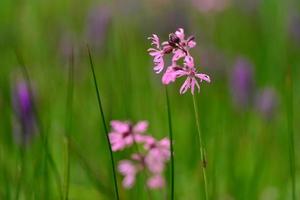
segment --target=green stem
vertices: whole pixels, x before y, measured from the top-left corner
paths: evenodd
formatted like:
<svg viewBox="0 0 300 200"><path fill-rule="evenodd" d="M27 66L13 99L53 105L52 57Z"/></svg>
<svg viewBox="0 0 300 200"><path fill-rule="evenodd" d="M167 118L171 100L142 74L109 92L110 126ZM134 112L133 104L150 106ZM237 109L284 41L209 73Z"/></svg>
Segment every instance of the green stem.
<svg viewBox="0 0 300 200"><path fill-rule="evenodd" d="M31 81L27 68L25 64L22 56L16 48L15 50L15 54L17 58L18 62L21 67L23 74L27 83L30 97L32 101L32 107L34 114L36 117L38 129L39 130L44 144L43 143L42 147L45 152L46 157L46 161L48 161L53 172L54 173L58 188L62 188L59 186L61 185L61 181L57 166L50 152L47 140L47 136L45 132L44 133L44 129L41 118L37 109L33 93L32 89L32 85ZM62 191L59 189L59 191L61 199L62 199Z"/></svg>
<svg viewBox="0 0 300 200"><path fill-rule="evenodd" d="M202 165L201 163L203 178L204 183L205 199L208 200L208 191L207 184L206 167L207 163L205 151L203 144L203 143L200 126L199 122L199 118L198 109L195 97L196 96L192 95L193 99L194 112L195 116L196 123L198 135L199 143L199 147L201 159Z"/></svg>
<svg viewBox="0 0 300 200"><path fill-rule="evenodd" d="M20 192L23 182L25 171L25 164L26 160L25 155L25 150L24 146L21 146L19 150L20 150L21 161L19 174L17 186L16 192L16 196L15 199L17 200L21 197L18 196L20 196Z"/></svg>
<svg viewBox="0 0 300 200"><path fill-rule="evenodd" d="M72 53L70 59L70 64L68 76L67 96L66 105L66 115L65 134L65 151L64 155L65 157L64 180L63 189L64 193L64 197L63 199L67 200L69 195L69 191L70 173L70 143L69 139L70 139L71 126L72 116L73 98L74 78L74 57L73 50L72 48Z"/></svg>
<svg viewBox="0 0 300 200"><path fill-rule="evenodd" d="M95 73L94 68L93 62L90 49L88 45L87 44L88 56L89 54L90 65L93 77L95 89L96 90L97 98L98 103L102 121L106 137L109 150L110 154L112 169L113 173L114 185L116 197L117 200L119 200L119 197L117 180L116 176L114 159L112 150L109 139L108 131L105 120L104 113L101 101L100 94L98 87L98 85Z"/></svg>
<svg viewBox="0 0 300 200"><path fill-rule="evenodd" d="M287 126L289 138L289 150L290 170L290 174L292 182L292 199L295 200L296 200L296 186L295 167L295 162L296 164L295 157L294 137L293 120L293 114L294 116L293 109L293 80L292 76L291 67L288 67L287 82L287 102L286 100L287 106Z"/></svg>
<svg viewBox="0 0 300 200"><path fill-rule="evenodd" d="M174 157L173 142L173 138L172 123L171 112L169 98L167 86L165 87L166 101L167 106L168 122L169 132L170 142L171 160L171 186L170 184L171 192L170 199L173 200L174 200Z"/></svg>

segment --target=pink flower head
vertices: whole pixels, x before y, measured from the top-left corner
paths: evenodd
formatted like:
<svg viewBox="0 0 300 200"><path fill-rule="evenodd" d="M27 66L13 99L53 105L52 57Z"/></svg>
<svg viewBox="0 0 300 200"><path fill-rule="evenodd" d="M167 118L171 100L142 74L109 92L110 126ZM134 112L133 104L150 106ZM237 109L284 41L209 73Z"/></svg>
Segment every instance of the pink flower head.
<svg viewBox="0 0 300 200"><path fill-rule="evenodd" d="M172 62L175 63L180 59L185 57L189 55L189 49L194 47L196 46L196 42L194 40L194 36L191 36L186 39L185 38L184 30L181 28L176 31L177 32L169 34L169 39L161 44L159 39L157 35L155 34L148 38L152 41L151 44L155 48L149 48L148 50L149 54L153 57L154 66L154 70L156 73L160 73L163 69L165 64L163 59L164 55L173 52Z"/></svg>
<svg viewBox="0 0 300 200"><path fill-rule="evenodd" d="M169 66L166 71L162 77L162 83L166 85L170 84L171 82L175 82L176 79L180 73L180 71L183 69L179 66Z"/></svg>
<svg viewBox="0 0 300 200"><path fill-rule="evenodd" d="M140 135L142 134L147 130L148 126L148 122L146 121L141 121L139 122L135 125L133 125L129 122L125 122L114 120L111 123L112 130L109 134L109 139L112 146L112 150L115 151L123 150L126 147L131 146L134 142L138 142L140 141L142 136Z"/></svg>
<svg viewBox="0 0 300 200"><path fill-rule="evenodd" d="M198 88L198 92L200 90L200 86L198 82L197 78L200 79L200 82L204 81L209 82L210 82L210 78L207 74L197 73L197 72L194 66L194 62L193 57L189 56L186 56L184 60L184 67L176 66L177 67L170 66L165 73L162 78L163 85L164 84L168 84L175 81L177 77L178 78L183 76L187 76L186 80L183 84L180 89L180 94L182 94L186 92L190 87L191 89L192 94L194 94L195 86Z"/></svg>
<svg viewBox="0 0 300 200"><path fill-rule="evenodd" d="M118 170L124 177L122 183L125 189L126 188L131 188L134 184L136 179L136 175L138 171L138 168L136 167L132 161L127 160L123 160L119 162L118 166Z"/></svg>
<svg viewBox="0 0 300 200"><path fill-rule="evenodd" d="M145 157L145 164L149 170L150 171L153 173L162 173L162 172L164 169L166 161L168 161L170 157L170 143L169 139L165 138L159 141L157 141L153 138L151 137L147 137L145 140L145 144L144 146L147 151L148 149L148 153Z"/></svg>
<svg viewBox="0 0 300 200"><path fill-rule="evenodd" d="M171 47L167 44L164 42L161 47L159 38L158 37L156 34L153 34L152 37L147 38L151 40L152 40L151 46L152 45L156 48L150 48L148 49L149 55L151 55L153 57L154 67L155 68L153 68L156 73L160 73L163 70L164 66L164 61L163 57L164 55L169 53L172 51L172 47Z"/></svg>
<svg viewBox="0 0 300 200"><path fill-rule="evenodd" d="M149 188L156 189L164 187L165 183L165 181L161 174L155 174L155 175L149 178L147 182L147 184Z"/></svg>
<svg viewBox="0 0 300 200"><path fill-rule="evenodd" d="M184 29L180 28L174 33L171 33L169 36L169 44L174 47L173 52L174 56L173 54L172 62L175 62L182 58L189 55L189 50L194 47L196 46L195 37L193 36L189 36L186 40L185 38Z"/></svg>
<svg viewBox="0 0 300 200"><path fill-rule="evenodd" d="M187 78L183 84L180 89L180 94L184 94L188 89L191 89L191 93L194 94L195 86L198 88L198 93L200 90L200 86L198 82L197 77L200 81L200 84L203 80L205 81L209 83L210 83L210 78L208 75L200 73L197 73L195 68L184 68L186 69L182 70L180 75L178 76L187 76Z"/></svg>

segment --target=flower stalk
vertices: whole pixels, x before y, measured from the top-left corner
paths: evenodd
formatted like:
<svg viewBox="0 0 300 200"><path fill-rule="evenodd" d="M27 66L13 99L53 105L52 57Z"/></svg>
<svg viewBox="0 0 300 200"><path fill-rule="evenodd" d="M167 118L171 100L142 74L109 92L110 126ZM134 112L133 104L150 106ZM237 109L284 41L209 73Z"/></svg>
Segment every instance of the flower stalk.
<svg viewBox="0 0 300 200"><path fill-rule="evenodd" d="M169 133L170 143L171 161L171 175L170 195L170 199L173 200L174 198L174 165L174 158L173 141L173 136L172 125L171 112L169 98L167 86L165 87L166 99L167 109L168 119Z"/></svg>
<svg viewBox="0 0 300 200"><path fill-rule="evenodd" d="M193 99L193 103L195 118L197 128L199 144L199 148L201 159L201 165L203 177L204 185L205 199L208 200L208 194L207 179L206 172L207 162L206 158L205 149L203 143L203 142L200 125L199 118L197 103L194 95L192 95Z"/></svg>

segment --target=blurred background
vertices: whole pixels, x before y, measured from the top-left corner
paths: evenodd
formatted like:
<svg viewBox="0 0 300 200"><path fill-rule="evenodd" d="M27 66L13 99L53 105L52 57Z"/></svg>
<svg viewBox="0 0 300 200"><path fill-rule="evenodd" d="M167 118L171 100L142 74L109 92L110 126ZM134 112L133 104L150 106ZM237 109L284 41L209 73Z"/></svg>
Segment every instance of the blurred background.
<svg viewBox="0 0 300 200"><path fill-rule="evenodd" d="M300 89L300 2L296 0L138 0L103 1L56 0L48 1L22 0L1 0L0 7L0 170L0 199L60 199L65 161L65 134L69 134L72 142L70 149L70 199L113 199L113 182L107 143L101 121L86 48L86 44L90 44L107 122L113 119L138 121L149 120L149 132L157 138L168 136L168 124L165 95L160 75L156 75L152 69L152 58L146 53L151 43L146 39L153 33L158 34L163 41L168 39L168 34L181 27L185 29L187 35L195 35L197 46L192 51L195 61L203 73L209 74L213 82L202 85L201 92L197 96L200 112L200 122L208 159L208 187L211 199L229 200L242 199L259 199L263 200L292 199L292 184L290 158L291 133L293 129L296 158L296 193L300 199L299 149ZM169 86L174 135L175 161L175 199L203 199L203 187L192 99L190 94L179 95L181 80ZM118 174L121 199L149 199L143 188L143 180L139 178L134 188L126 190L121 187L122 177ZM74 51L74 92L72 109L68 109L67 96L68 92L68 70L73 49ZM32 93L22 70L22 65L16 56L16 52L24 61L30 78ZM151 192L154 199L166 199L167 188ZM127 157L129 152L114 153L116 162ZM54 159L46 163L49 155ZM54 162L57 170L51 170Z"/></svg>

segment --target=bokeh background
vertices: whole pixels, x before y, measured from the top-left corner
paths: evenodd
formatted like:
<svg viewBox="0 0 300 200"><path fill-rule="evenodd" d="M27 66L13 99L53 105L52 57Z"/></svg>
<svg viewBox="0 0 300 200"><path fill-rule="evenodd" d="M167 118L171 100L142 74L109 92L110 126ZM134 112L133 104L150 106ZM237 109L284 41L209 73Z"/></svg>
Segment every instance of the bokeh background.
<svg viewBox="0 0 300 200"><path fill-rule="evenodd" d="M153 33L157 34L166 41L169 34L182 26L188 35L194 34L198 45L191 51L202 72L209 74L212 80L211 84L203 84L200 92L197 96L200 113L200 122L206 148L208 163L208 185L211 199L229 200L240 199L260 199L265 200L292 199L292 179L290 173L290 130L294 130L297 194L300 199L299 158L300 83L300 2L296 0L135 0L98 1L60 0L45 1L24 0L1 0L0 7L0 170L0 199L55 199L59 199L61 186L57 180L63 179L65 160L65 133L69 133L72 141L70 156L71 162L69 199L113 199L113 185L107 144L101 121L86 48L86 44L90 45L93 56L107 122L113 119L138 121L147 119L150 123L149 132L157 138L168 136L168 126L164 88L159 76L152 71L152 58L146 53L151 44L146 38ZM191 94L178 95L181 81L169 86L174 135L175 161L175 189L176 199L201 199L203 186L198 148L196 127ZM35 112L27 111L24 117L16 104L20 95L17 90L27 88L22 66L15 53L23 58L29 74L39 120ZM120 189L121 199L149 199L142 179L138 179L136 186L130 190ZM67 110L68 70L73 48L74 52L74 89L73 108ZM49 147L48 151L57 167L56 173L51 170L51 164L45 161L48 154L43 151L45 144ZM153 199L166 199L167 188L153 192ZM128 157L128 152L114 153L116 161ZM118 174L119 186L123 177Z"/></svg>

